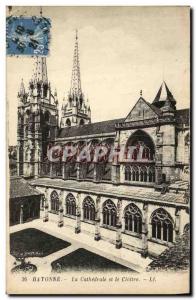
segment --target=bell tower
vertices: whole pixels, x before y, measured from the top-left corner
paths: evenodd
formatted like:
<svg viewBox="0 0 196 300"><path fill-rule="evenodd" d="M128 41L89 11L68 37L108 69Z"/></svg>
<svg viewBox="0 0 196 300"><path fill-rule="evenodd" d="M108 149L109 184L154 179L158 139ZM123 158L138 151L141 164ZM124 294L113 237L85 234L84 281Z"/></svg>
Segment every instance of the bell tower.
<svg viewBox="0 0 196 300"><path fill-rule="evenodd" d="M46 159L48 143L54 141L58 128L58 100L56 91L52 94L50 83L48 80L47 71L46 57L41 57L39 56L35 58L35 65L33 75L30 81L26 93L26 89L22 80L21 85L18 95L18 156L17 160L18 168L18 175L26 177L38 177L40 174L41 166L42 162Z"/></svg>
<svg viewBox="0 0 196 300"><path fill-rule="evenodd" d="M61 128L78 125L79 126L90 123L91 121L91 112L90 107L88 103L88 100L86 100L83 93L82 92L81 83L80 68L79 57L78 38L78 34L76 29L75 45L74 50L73 65L71 81L71 86L68 97L67 101L63 101L62 109Z"/></svg>

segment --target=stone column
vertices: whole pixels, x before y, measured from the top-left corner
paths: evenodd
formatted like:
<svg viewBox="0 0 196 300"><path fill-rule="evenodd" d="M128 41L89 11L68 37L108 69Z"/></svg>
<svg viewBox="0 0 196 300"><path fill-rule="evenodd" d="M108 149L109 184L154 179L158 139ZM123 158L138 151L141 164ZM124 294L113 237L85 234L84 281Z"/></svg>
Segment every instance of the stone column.
<svg viewBox="0 0 196 300"><path fill-rule="evenodd" d="M50 162L50 178L54 178L53 173L53 162Z"/></svg>
<svg viewBox="0 0 196 300"><path fill-rule="evenodd" d="M20 224L23 224L24 223L23 216L23 204L21 204L20 209Z"/></svg>
<svg viewBox="0 0 196 300"><path fill-rule="evenodd" d="M63 191L60 191L59 198L59 216L58 227L62 227L64 225L63 216L63 200L64 196L63 198L64 194Z"/></svg>
<svg viewBox="0 0 196 300"><path fill-rule="evenodd" d="M120 169L119 156L118 158L119 152L119 131L117 131L116 136L115 142L114 143L114 147L113 151L115 151L115 155L116 154L113 159L112 168L112 183L116 185L118 185L120 182Z"/></svg>
<svg viewBox="0 0 196 300"><path fill-rule="evenodd" d="M77 234L81 232L81 219L80 206L80 202L81 194L79 193L77 194L76 205L76 222L75 233Z"/></svg>
<svg viewBox="0 0 196 300"><path fill-rule="evenodd" d="M77 162L77 181L79 181L83 180L83 179L84 175L83 177L84 165L81 163Z"/></svg>
<svg viewBox="0 0 196 300"><path fill-rule="evenodd" d="M156 166L155 171L155 181L157 185L160 185L162 182L162 170L160 166Z"/></svg>
<svg viewBox="0 0 196 300"><path fill-rule="evenodd" d="M62 171L62 176L64 180L67 180L69 177L69 163L65 162L63 162Z"/></svg>
<svg viewBox="0 0 196 300"><path fill-rule="evenodd" d="M116 234L116 248L119 249L122 247L122 221L121 223L122 217L122 201L120 198L117 203L117 218L116 229L117 227Z"/></svg>
<svg viewBox="0 0 196 300"><path fill-rule="evenodd" d="M148 215L147 217L148 209L148 205L149 204L145 203L143 205L143 211L142 228L142 249L141 256L146 258L148 255L148 225L147 221Z"/></svg>
<svg viewBox="0 0 196 300"><path fill-rule="evenodd" d="M175 231L175 241L177 241L179 237L180 233L180 208L176 208L175 213L175 229L174 227Z"/></svg>
<svg viewBox="0 0 196 300"><path fill-rule="evenodd" d="M100 230L100 196L97 196L96 202L95 215L95 233L94 240L99 241L101 239Z"/></svg>
<svg viewBox="0 0 196 300"><path fill-rule="evenodd" d="M99 169L100 171L99 167L99 163L94 163L94 167L93 182L97 183L98 181L99 183Z"/></svg>
<svg viewBox="0 0 196 300"><path fill-rule="evenodd" d="M115 161L112 165L112 183L116 185L118 185L120 182L120 165L119 163L115 163Z"/></svg>
<svg viewBox="0 0 196 300"><path fill-rule="evenodd" d="M44 209L44 213L43 222L47 222L49 220L48 207L49 207L48 202L48 190L46 187L45 192L45 196Z"/></svg>

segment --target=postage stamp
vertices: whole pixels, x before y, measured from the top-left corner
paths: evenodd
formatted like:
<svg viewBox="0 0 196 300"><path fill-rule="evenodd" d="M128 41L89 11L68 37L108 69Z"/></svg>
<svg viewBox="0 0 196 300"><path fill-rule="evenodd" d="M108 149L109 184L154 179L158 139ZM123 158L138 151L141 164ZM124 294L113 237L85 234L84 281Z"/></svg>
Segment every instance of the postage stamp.
<svg viewBox="0 0 196 300"><path fill-rule="evenodd" d="M30 17L21 17L9 16L6 20L6 39L7 55L26 55L47 56L49 52L50 31L51 23L50 19L41 16L39 17L34 16Z"/></svg>

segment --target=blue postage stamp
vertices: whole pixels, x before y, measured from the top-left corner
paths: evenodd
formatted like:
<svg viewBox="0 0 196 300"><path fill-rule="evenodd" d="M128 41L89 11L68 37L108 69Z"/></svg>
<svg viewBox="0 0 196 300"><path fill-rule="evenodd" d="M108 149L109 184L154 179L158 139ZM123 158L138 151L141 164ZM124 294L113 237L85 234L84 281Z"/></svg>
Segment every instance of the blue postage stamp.
<svg viewBox="0 0 196 300"><path fill-rule="evenodd" d="M49 48L50 34L51 23L50 19L42 16L38 17L34 16L30 17L21 17L9 16L6 20L6 44L7 52L6 50L7 55L26 55L47 56L49 52Z"/></svg>

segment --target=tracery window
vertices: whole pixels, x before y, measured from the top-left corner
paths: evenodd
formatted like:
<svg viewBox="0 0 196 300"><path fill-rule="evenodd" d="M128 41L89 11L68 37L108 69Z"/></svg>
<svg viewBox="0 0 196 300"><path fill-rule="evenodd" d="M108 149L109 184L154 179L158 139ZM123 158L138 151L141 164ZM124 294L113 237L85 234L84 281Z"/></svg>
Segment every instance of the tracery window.
<svg viewBox="0 0 196 300"><path fill-rule="evenodd" d="M94 202L91 197L87 197L84 199L83 206L83 212L84 220L96 221L95 220L95 207Z"/></svg>
<svg viewBox="0 0 196 300"><path fill-rule="evenodd" d="M125 168L125 180L128 181L146 182L155 182L155 167L153 166L149 167L147 166L143 166L133 165L135 166L130 165L126 165Z"/></svg>
<svg viewBox="0 0 196 300"><path fill-rule="evenodd" d="M117 210L115 204L110 200L108 200L104 202L103 207L103 224L106 225L114 227L116 227L117 217Z"/></svg>
<svg viewBox="0 0 196 300"><path fill-rule="evenodd" d="M125 209L124 217L125 219L125 230L132 232L134 232L138 234L141 234L142 232L142 214L139 208L134 204L129 204Z"/></svg>
<svg viewBox="0 0 196 300"><path fill-rule="evenodd" d="M167 212L167 211L162 208L160 208L155 211L152 216L152 222L151 220L152 226L152 237L156 239L168 242L173 242L173 221L171 217Z"/></svg>
<svg viewBox="0 0 196 300"><path fill-rule="evenodd" d="M51 202L51 211L54 213L58 213L59 209L59 197L56 191L53 191L51 194L50 198Z"/></svg>
<svg viewBox="0 0 196 300"><path fill-rule="evenodd" d="M71 193L67 195L66 200L65 207L66 205L66 214L74 216L76 216L76 201L74 196Z"/></svg>

